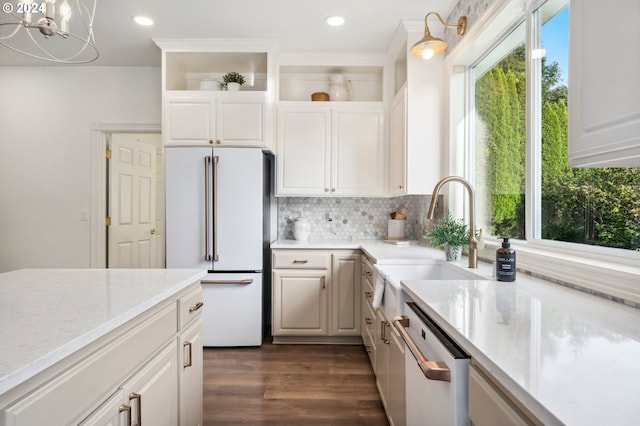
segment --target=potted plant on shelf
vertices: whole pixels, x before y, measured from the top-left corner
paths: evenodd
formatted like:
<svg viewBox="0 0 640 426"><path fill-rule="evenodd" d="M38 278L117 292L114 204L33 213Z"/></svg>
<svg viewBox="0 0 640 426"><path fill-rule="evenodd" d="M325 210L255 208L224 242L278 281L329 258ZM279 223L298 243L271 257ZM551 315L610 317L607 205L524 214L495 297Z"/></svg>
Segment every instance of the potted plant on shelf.
<svg viewBox="0 0 640 426"><path fill-rule="evenodd" d="M245 81L244 76L237 72L229 72L223 76L223 81L228 91L236 91L240 89L240 86L244 85Z"/></svg>
<svg viewBox="0 0 640 426"><path fill-rule="evenodd" d="M469 235L468 226L462 222L462 219L454 219L449 211L447 211L445 217L434 224L433 229L425 234L431 245L436 247L445 246L446 261L455 261L460 257L461 249L469 244Z"/></svg>

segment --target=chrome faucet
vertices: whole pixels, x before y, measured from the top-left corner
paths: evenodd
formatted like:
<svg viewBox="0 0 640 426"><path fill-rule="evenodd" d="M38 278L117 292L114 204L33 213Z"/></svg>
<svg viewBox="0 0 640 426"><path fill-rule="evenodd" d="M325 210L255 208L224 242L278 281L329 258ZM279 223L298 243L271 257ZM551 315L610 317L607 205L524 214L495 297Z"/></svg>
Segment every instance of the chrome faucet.
<svg viewBox="0 0 640 426"><path fill-rule="evenodd" d="M468 191L469 195L469 261L468 268L477 268L478 250L478 241L475 235L475 192L470 182L460 177L454 176L448 176L437 182L432 192L432 196L426 219L433 220L437 197L442 186L446 183L455 181L464 185Z"/></svg>

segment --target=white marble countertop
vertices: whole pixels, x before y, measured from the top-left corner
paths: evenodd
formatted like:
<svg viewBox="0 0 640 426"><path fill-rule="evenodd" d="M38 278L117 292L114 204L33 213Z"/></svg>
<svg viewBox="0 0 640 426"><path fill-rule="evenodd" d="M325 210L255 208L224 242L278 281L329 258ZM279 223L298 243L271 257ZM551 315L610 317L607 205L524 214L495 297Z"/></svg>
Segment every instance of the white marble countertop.
<svg viewBox="0 0 640 426"><path fill-rule="evenodd" d="M345 241L341 240L331 241L316 241L278 240L270 245L272 249L360 249L378 264L404 264L421 263L439 255L443 256L443 251L420 245L415 241L410 241L408 245L397 245L383 242L382 240L363 240Z"/></svg>
<svg viewBox="0 0 640 426"><path fill-rule="evenodd" d="M0 395L96 340L145 311L179 292L204 275L206 271L183 269L30 269L10 272L0 274Z"/></svg>
<svg viewBox="0 0 640 426"><path fill-rule="evenodd" d="M473 270L487 280L449 281L401 281L402 289L455 340L545 424L590 425L614 424L618 425L637 424L640 414L640 310L635 308L520 273L514 283L497 282L492 276L492 264L479 262L479 269ZM377 241L353 242L377 263L420 263L421 259L443 259L442 251L416 245L397 247ZM320 248L347 248L339 243L332 246L326 245ZM467 257L456 263L466 269ZM298 248L316 248L311 242ZM286 248L289 243L280 243L275 248Z"/></svg>

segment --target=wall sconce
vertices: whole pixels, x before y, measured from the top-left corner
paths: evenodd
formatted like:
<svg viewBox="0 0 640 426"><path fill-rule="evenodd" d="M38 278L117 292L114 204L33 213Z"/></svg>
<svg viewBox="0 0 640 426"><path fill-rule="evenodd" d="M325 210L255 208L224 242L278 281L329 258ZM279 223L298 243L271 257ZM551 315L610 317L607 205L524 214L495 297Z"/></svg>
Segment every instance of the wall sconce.
<svg viewBox="0 0 640 426"><path fill-rule="evenodd" d="M465 33L467 26L467 17L463 16L459 18L457 25L451 24L447 24L437 12L429 12L425 17L425 22L424 37L412 46L410 53L414 56L420 56L425 59L429 59L435 55L441 52L446 48L447 44L444 40L431 36L428 26L427 20L430 15L435 15L438 19L445 27L457 29L457 34L461 36Z"/></svg>

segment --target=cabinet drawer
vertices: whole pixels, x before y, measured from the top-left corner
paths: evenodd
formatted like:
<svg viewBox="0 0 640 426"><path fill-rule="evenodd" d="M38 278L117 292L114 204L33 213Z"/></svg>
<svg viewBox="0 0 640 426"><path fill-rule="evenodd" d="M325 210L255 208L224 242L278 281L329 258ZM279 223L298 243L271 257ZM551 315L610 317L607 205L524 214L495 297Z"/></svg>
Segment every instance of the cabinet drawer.
<svg viewBox="0 0 640 426"><path fill-rule="evenodd" d="M373 290L374 286L374 281L375 271L371 262L367 259L362 263L362 269L363 267L362 273L363 275L366 279L366 281Z"/></svg>
<svg viewBox="0 0 640 426"><path fill-rule="evenodd" d="M198 282L198 285L191 291L180 298L178 302L178 314L179 318L178 325L179 330L185 327L190 321L201 313L203 305L202 288Z"/></svg>
<svg viewBox="0 0 640 426"><path fill-rule="evenodd" d="M273 252L273 269L322 269L324 270L329 269L331 258L330 253L325 252L307 251L301 251L283 251Z"/></svg>

